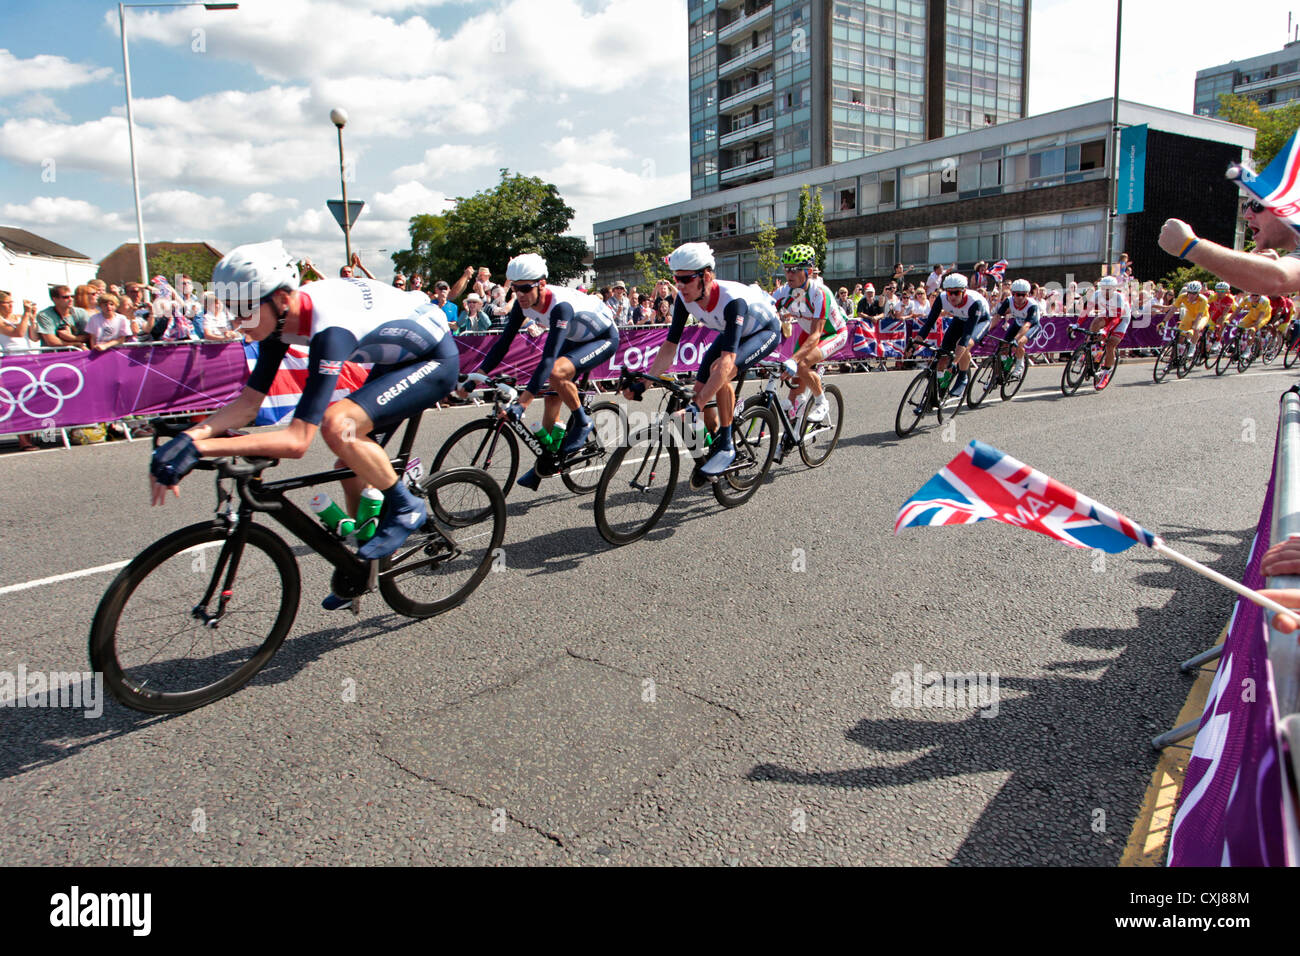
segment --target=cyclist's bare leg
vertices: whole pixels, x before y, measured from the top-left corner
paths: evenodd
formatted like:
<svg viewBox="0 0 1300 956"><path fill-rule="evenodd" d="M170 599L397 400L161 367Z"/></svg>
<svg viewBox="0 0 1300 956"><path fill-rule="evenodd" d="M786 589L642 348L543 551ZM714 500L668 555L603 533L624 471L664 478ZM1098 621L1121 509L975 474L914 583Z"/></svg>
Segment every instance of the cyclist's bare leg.
<svg viewBox="0 0 1300 956"><path fill-rule="evenodd" d="M794 357L798 366L798 373L801 382L807 381L814 396L821 396L823 392L820 375L815 371L815 366L824 360L823 352L818 348L814 347L806 350L801 349Z"/></svg>
<svg viewBox="0 0 1300 956"><path fill-rule="evenodd" d="M382 490L390 488L398 479L385 449L368 436L375 426L369 416L351 400L343 399L328 407L321 425L321 433L328 446L338 457L338 466L350 468L356 476L342 481L348 512L355 515L362 490L369 486Z"/></svg>
<svg viewBox="0 0 1300 956"><path fill-rule="evenodd" d="M1114 368L1118 345L1122 339L1122 335L1112 335L1107 338L1103 363L1106 368Z"/></svg>

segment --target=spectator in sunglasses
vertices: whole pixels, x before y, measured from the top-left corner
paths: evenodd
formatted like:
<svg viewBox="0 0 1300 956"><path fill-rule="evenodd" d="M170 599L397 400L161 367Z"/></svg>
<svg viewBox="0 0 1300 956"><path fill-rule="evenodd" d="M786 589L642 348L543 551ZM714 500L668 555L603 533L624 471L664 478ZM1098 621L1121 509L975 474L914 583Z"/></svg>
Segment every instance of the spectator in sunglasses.
<svg viewBox="0 0 1300 956"><path fill-rule="evenodd" d="M1267 295L1281 295L1300 287L1300 235L1286 222L1257 200L1247 199L1243 206L1243 215L1255 241L1255 252L1239 252L1197 236L1187 222L1173 218L1166 220L1159 237L1159 246L1167 252L1203 268L1235 287Z"/></svg>

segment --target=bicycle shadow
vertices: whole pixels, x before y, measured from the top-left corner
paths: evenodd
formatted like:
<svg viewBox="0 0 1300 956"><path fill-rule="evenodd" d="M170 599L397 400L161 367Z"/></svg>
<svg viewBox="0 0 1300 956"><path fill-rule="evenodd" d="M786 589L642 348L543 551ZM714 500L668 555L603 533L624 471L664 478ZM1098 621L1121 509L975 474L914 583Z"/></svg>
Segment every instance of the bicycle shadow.
<svg viewBox="0 0 1300 956"><path fill-rule="evenodd" d="M90 749L162 723L184 717L189 713L157 715L132 710L119 703L92 678L64 686L57 699L62 702L76 701L78 707L53 705L56 698L27 692L19 702L0 707L0 737L6 744L0 751L0 779L5 779L55 764ZM427 620L407 618L390 611L382 616L363 619L357 627L333 627L306 634L291 633L265 668L231 696L236 698L250 687L283 683L293 679L302 669L332 651L357 642L391 634ZM221 700L207 706L220 706Z"/></svg>
<svg viewBox="0 0 1300 956"><path fill-rule="evenodd" d="M878 762L850 768L810 769L776 763L758 763L745 776L750 782L881 792L877 813L897 812L893 790L988 773L1007 778L983 807L951 859L952 865L1116 865L1124 851L1128 827L1139 811L1157 755L1147 744L1151 736L1172 726L1185 699L1190 678L1177 670L1176 662L1211 645L1231 611L1232 595L1192 572L1153 556L1143 559L1154 566L1136 577L1143 586L1174 589L1164 606L1135 608L1136 625L1122 628L1075 628L1061 636L1066 644L1094 651L1118 651L1118 656L1098 659L1081 658L1047 663L1045 676L998 675L996 705L959 720L925 718L923 706L937 706L945 717L952 715L952 704L923 704L920 694L893 696L904 682L897 673L882 690L893 706L917 715L862 719L843 733L846 740L880 753L918 753L902 764ZM1219 543L1219 557L1208 564L1229 575L1241 575L1254 531L1231 533L1232 544ZM1225 534L1190 528L1187 542Z"/></svg>

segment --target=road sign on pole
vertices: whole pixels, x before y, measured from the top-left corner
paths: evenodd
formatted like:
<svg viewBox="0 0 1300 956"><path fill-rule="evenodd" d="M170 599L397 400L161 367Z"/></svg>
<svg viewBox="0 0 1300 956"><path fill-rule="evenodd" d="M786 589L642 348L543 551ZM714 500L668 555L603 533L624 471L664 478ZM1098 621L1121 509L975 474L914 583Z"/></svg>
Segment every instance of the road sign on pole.
<svg viewBox="0 0 1300 956"><path fill-rule="evenodd" d="M364 201L350 199L347 203L347 215L345 216L344 204L342 200L331 199L327 201L327 206L338 223L347 235L350 231L350 225L356 222L364 207Z"/></svg>

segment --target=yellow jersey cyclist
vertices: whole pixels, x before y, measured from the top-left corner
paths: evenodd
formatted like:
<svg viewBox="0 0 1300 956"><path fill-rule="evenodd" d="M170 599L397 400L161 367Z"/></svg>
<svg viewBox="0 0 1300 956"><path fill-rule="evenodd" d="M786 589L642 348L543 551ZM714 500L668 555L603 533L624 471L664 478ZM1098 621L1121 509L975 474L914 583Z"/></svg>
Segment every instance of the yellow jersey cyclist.
<svg viewBox="0 0 1300 956"><path fill-rule="evenodd" d="M1198 281L1191 281L1186 285L1186 290L1175 299L1172 308L1182 311L1182 317L1177 328L1178 334L1183 337L1190 335L1190 344L1184 347L1185 354L1193 353L1204 330L1209 325L1211 304L1208 297L1202 293L1202 284Z"/></svg>
<svg viewBox="0 0 1300 956"><path fill-rule="evenodd" d="M375 280L352 278L325 279L300 289L298 268L279 240L236 247L213 267L212 288L230 312L233 326L248 339L260 343L258 359L245 387L235 400L155 451L150 467L153 505L163 504L168 488L179 497L178 483L202 457L243 456L294 459L303 457L318 431L354 477L343 482L349 512L355 514L361 493L367 486L379 489L384 497L377 532L357 552L365 561L386 557L427 520L426 504L398 477L383 446L403 421L447 396L454 389L459 369L459 354L444 311L420 292L407 292ZM252 422L291 343L308 347L308 373L291 425L277 430L226 438L226 433ZM363 385L346 398L330 403L346 361L374 364ZM325 606L333 611L350 603L330 597Z"/></svg>
<svg viewBox="0 0 1300 956"><path fill-rule="evenodd" d="M719 475L736 459L731 430L734 418L735 394L730 384L735 377L743 376L750 366L768 356L780 343L780 322L772 297L758 286L715 278L715 256L707 243L691 242L677 247L667 259L678 291L673 306L673 316L665 346L661 348L647 374L660 377L674 362L687 320L693 316L701 325L718 333L701 360L694 389L695 401L686 408L688 419L700 417L703 406L716 397L716 416L704 412L705 423L717 431L711 452L699 469L704 479Z"/></svg>
<svg viewBox="0 0 1300 956"><path fill-rule="evenodd" d="M795 324L796 350L785 364L787 373L798 376L798 384L791 388L789 395L791 417L797 416L797 401L807 382L814 397L807 411L807 419L815 423L825 419L829 406L824 394L820 376L815 370L816 365L830 358L846 344L848 339L847 322L826 285L814 276L816 254L813 247L805 244L790 246L782 257L787 282L772 293L780 317L791 319Z"/></svg>
<svg viewBox="0 0 1300 956"><path fill-rule="evenodd" d="M518 332L529 322L549 331L542 349L542 357L518 400L502 413L518 420L547 383L557 393L544 399L543 430L548 433L556 423L561 403L570 410L570 419L558 454L562 459L583 447L594 425L581 403L576 381L580 374L612 358L620 341L612 311L598 298L566 287L547 285L548 265L540 255L528 253L509 260L506 277L511 281L515 301L504 330L477 369L485 375L499 366ZM534 468L516 482L536 492L541 480ZM462 388L457 393L464 398L469 394Z"/></svg>
<svg viewBox="0 0 1300 956"><path fill-rule="evenodd" d="M1248 293L1239 305L1245 309L1245 313L1241 319L1239 325L1247 340L1243 344L1243 349L1254 349L1258 342L1259 331L1268 321L1271 317L1271 306L1268 299L1258 293Z"/></svg>

